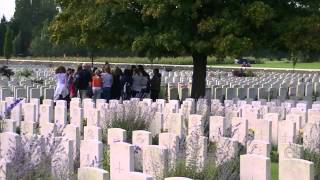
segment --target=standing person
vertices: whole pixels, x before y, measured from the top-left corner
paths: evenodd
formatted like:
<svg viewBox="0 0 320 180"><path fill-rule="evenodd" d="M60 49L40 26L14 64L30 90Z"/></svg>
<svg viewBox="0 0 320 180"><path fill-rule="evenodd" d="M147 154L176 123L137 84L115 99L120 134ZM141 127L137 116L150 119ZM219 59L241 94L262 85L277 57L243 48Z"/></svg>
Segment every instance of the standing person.
<svg viewBox="0 0 320 180"><path fill-rule="evenodd" d="M150 78L149 74L145 71L143 66L139 64L138 69L142 76L141 77L141 82L140 80L141 86L141 92L139 98L142 99L146 97L147 97L150 92Z"/></svg>
<svg viewBox="0 0 320 180"><path fill-rule="evenodd" d="M102 68L102 69L109 68L111 71L111 66L109 62L107 61L106 61Z"/></svg>
<svg viewBox="0 0 320 180"><path fill-rule="evenodd" d="M137 68L135 65L132 65L131 68L131 75L132 77L135 72Z"/></svg>
<svg viewBox="0 0 320 180"><path fill-rule="evenodd" d="M150 82L151 95L150 95L152 100L155 101L159 98L160 89L161 83L161 74L159 73L159 69L154 69L153 72L153 76Z"/></svg>
<svg viewBox="0 0 320 180"><path fill-rule="evenodd" d="M90 84L92 75L91 74L90 66L86 64L83 64L82 69L79 74L79 79L78 86L80 94L80 98L82 98L82 99L90 97L91 91Z"/></svg>
<svg viewBox="0 0 320 180"><path fill-rule="evenodd" d="M74 69L70 69L70 67L67 71L68 77L67 81L68 83L68 87L70 98L72 98L76 96L75 89L74 78L74 74L75 70Z"/></svg>
<svg viewBox="0 0 320 180"><path fill-rule="evenodd" d="M54 94L54 100L67 100L68 93L67 82L67 77L66 70L64 66L60 66L56 69L55 73L56 87Z"/></svg>
<svg viewBox="0 0 320 180"><path fill-rule="evenodd" d="M122 75L120 80L121 84L121 90L122 88L121 95L122 99L125 100L129 100L131 98L132 90L132 85L133 79L132 81L131 71L129 69L125 69L123 75Z"/></svg>
<svg viewBox="0 0 320 180"><path fill-rule="evenodd" d="M111 98L111 89L113 82L113 77L111 73L110 67L104 67L103 69L103 73L101 74L102 82L102 97L108 101L108 103Z"/></svg>
<svg viewBox="0 0 320 180"><path fill-rule="evenodd" d="M139 70L138 69L134 69L134 71L132 77L133 82L132 83L132 97L139 97L139 95L141 91L141 84L142 76Z"/></svg>
<svg viewBox="0 0 320 180"><path fill-rule="evenodd" d="M121 93L121 85L120 78L122 74L122 70L118 67L116 67L113 72L113 81L111 91L111 95L112 99L120 99Z"/></svg>
<svg viewBox="0 0 320 180"><path fill-rule="evenodd" d="M73 82L75 89L75 96L79 97L77 96L80 95L79 90L80 73L82 70L82 65L80 65L77 67L77 71L74 75L74 84Z"/></svg>
<svg viewBox="0 0 320 180"><path fill-rule="evenodd" d="M92 85L93 99L95 103L96 99L100 99L101 98L102 88L102 78L100 77L101 73L102 72L98 69L96 69L92 77L92 83L91 83Z"/></svg>

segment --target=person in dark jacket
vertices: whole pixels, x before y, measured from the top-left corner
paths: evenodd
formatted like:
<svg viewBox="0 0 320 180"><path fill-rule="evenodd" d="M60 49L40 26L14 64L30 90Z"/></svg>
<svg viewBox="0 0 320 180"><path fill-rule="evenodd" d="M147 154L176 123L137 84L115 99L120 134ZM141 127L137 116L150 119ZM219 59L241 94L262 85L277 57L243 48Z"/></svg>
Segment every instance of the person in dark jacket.
<svg viewBox="0 0 320 180"><path fill-rule="evenodd" d="M141 99L146 98L150 95L150 77L148 73L147 73L142 65L138 65L138 69L141 75L141 79L140 83L141 89L140 93L138 97Z"/></svg>
<svg viewBox="0 0 320 180"><path fill-rule="evenodd" d="M80 98L84 99L89 97L90 98L91 91L90 90L90 85L92 74L90 68L90 66L86 64L85 64L81 67L83 68L79 73L79 78L78 87L80 94Z"/></svg>
<svg viewBox="0 0 320 180"><path fill-rule="evenodd" d="M121 83L121 87L122 89L121 94L122 100L129 100L131 98L132 94L132 85L133 81L131 73L131 70L127 69L125 69L123 74L120 79Z"/></svg>
<svg viewBox="0 0 320 180"><path fill-rule="evenodd" d="M112 99L120 99L121 93L121 87L120 78L122 74L122 70L118 67L116 67L113 72L112 75L113 73L113 83L111 89L111 95Z"/></svg>
<svg viewBox="0 0 320 180"><path fill-rule="evenodd" d="M76 98L80 93L79 92L79 87L80 73L82 70L82 65L79 65L77 68L77 70L75 74L74 75L74 82L75 90L75 94Z"/></svg>
<svg viewBox="0 0 320 180"><path fill-rule="evenodd" d="M159 73L159 69L154 69L153 72L153 76L150 82L151 88L150 86L151 92L150 96L153 101L157 101L155 100L159 98L159 97L161 82L161 74Z"/></svg>

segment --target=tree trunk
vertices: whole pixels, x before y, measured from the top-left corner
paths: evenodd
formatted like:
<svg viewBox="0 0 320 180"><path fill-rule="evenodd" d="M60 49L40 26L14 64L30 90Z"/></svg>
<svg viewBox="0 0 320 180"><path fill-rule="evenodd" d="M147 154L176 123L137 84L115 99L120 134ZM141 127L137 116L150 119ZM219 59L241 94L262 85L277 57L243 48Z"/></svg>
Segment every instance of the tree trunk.
<svg viewBox="0 0 320 180"><path fill-rule="evenodd" d="M192 86L191 97L197 99L198 99L205 96L206 82L206 77L207 55L205 54L199 54L197 53L192 55L193 59L193 69Z"/></svg>

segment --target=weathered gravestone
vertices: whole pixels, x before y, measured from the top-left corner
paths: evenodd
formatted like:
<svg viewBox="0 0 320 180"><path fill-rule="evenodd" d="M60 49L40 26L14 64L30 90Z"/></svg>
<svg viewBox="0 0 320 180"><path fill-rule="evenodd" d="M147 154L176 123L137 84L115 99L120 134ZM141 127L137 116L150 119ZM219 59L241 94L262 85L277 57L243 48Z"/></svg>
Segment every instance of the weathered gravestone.
<svg viewBox="0 0 320 180"><path fill-rule="evenodd" d="M114 143L110 144L110 178L111 180L116 179L124 179L128 178L127 175L128 172L134 171L134 146L127 143L121 142L116 142L118 143Z"/></svg>
<svg viewBox="0 0 320 180"><path fill-rule="evenodd" d="M279 165L279 180L314 180L315 169L314 168L314 163L312 162L300 159L284 159Z"/></svg>
<svg viewBox="0 0 320 180"><path fill-rule="evenodd" d="M102 168L103 152L103 146L102 142L93 140L82 140L80 143L80 167L93 167Z"/></svg>
<svg viewBox="0 0 320 180"><path fill-rule="evenodd" d="M247 154L245 155L241 155L240 158L240 179L243 180L270 180L271 174L271 165L270 158L263 156L252 154Z"/></svg>
<svg viewBox="0 0 320 180"><path fill-rule="evenodd" d="M149 146L145 146L143 153L143 173L151 175L155 180L159 180L163 179L164 176L167 171L168 167L168 151L165 147L161 146L151 145L147 145Z"/></svg>
<svg viewBox="0 0 320 180"><path fill-rule="evenodd" d="M83 167L78 169L78 180L110 180L108 172L102 169L91 167Z"/></svg>
<svg viewBox="0 0 320 180"><path fill-rule="evenodd" d="M169 169L172 169L176 167L178 152L179 154L179 138L176 134L170 133L160 133L159 136L159 145L162 146L166 147L168 150L168 163Z"/></svg>
<svg viewBox="0 0 320 180"><path fill-rule="evenodd" d="M132 132L132 145L136 146L135 147L134 160L135 163L134 164L135 170L142 171L143 167L142 166L143 160L143 156L142 158L144 146L153 144L152 143L152 140L151 133L147 131L141 130L137 130Z"/></svg>
<svg viewBox="0 0 320 180"><path fill-rule="evenodd" d="M108 143L109 145L113 143L121 142L125 142L126 140L126 130L119 128L109 128L108 131Z"/></svg>

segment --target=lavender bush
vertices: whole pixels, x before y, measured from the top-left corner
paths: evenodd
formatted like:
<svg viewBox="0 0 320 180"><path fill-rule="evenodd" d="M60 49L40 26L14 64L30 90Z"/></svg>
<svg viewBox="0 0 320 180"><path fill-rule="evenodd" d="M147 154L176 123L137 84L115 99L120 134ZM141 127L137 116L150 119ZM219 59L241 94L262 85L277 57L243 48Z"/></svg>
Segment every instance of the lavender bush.
<svg viewBox="0 0 320 180"><path fill-rule="evenodd" d="M21 102L25 99L22 98L17 98L14 102L7 106L7 108L6 108L4 113L0 115L0 131L1 133L3 129L3 125L4 121L2 120L9 119L11 116L11 112L14 108L15 107Z"/></svg>
<svg viewBox="0 0 320 180"><path fill-rule="evenodd" d="M155 116L155 109L147 106L141 102L140 103L131 102L131 103L121 104L117 105L119 106L111 107L107 110L108 118L104 120L103 124L104 128L104 133L106 133L108 128L121 128L126 130L127 132L127 138L128 142L131 142L132 138L132 131L139 130L149 130L150 124L151 122Z"/></svg>
<svg viewBox="0 0 320 180"><path fill-rule="evenodd" d="M5 156L6 162L11 168L6 170L9 171L7 179L17 179L21 180L40 179L65 179L73 174L65 167L66 161L60 158L60 154L65 154L65 150L62 144L65 139L61 138L56 138L52 131L48 136L32 135L21 135L17 145L9 149ZM61 133L63 128L55 127L56 131ZM0 168L3 173L5 169L4 163Z"/></svg>

